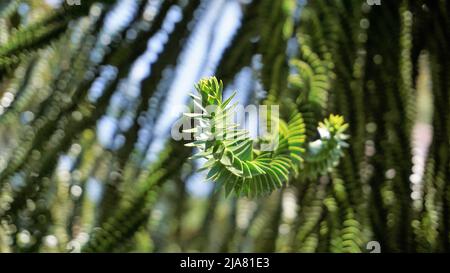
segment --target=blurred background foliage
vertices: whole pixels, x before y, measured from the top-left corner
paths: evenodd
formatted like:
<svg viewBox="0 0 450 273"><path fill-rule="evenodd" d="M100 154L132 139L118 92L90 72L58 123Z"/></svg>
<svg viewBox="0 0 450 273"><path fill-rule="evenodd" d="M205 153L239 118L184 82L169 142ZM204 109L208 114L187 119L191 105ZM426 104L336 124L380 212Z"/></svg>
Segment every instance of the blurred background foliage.
<svg viewBox="0 0 450 273"><path fill-rule="evenodd" d="M2 0L0 4L0 252L215 252L368 252L367 242L379 241L382 252L450 252L450 55L450 2L445 0L410 0L392 1L330 0L299 1L293 0L132 0L78 1ZM350 144L339 164L328 174L314 179L294 178L284 187L268 196L253 198L225 197L221 189L212 189L214 183L204 181L204 173L194 173L199 163L188 159L193 151L170 138L170 127L183 110L175 106L186 104L195 80L214 74L224 81L226 95L236 88L239 101L248 104L280 104L282 113L294 107L304 115L309 139L317 138L316 123L330 113L342 114L349 124Z"/></svg>

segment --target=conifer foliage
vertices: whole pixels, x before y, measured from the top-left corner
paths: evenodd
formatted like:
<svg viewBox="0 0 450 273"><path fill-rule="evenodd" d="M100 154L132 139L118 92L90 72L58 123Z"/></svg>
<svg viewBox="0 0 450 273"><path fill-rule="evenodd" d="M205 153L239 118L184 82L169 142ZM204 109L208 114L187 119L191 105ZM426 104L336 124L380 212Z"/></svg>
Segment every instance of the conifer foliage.
<svg viewBox="0 0 450 273"><path fill-rule="evenodd" d="M450 252L450 2L445 0L420 0L380 1L380 6L364 0L255 0L251 1L227 0L81 0L78 6L67 0L53 6L43 0L5 0L0 2L0 252L170 252L174 251L295 252L369 252L371 244L379 244L382 252ZM278 133L259 139L229 119L236 113L236 103L277 107L281 115L266 120ZM193 141L174 139L162 125L173 108L172 99L185 96L175 92L179 78L185 78L186 106L200 111L184 111L184 118L192 119L194 127L183 132L194 137ZM189 55L198 48L204 49L205 56L194 58L200 67L194 83L182 75ZM272 150L261 149L264 143L275 143ZM235 27L229 37L224 34L231 25ZM223 24L223 19L233 20L236 24Z"/></svg>

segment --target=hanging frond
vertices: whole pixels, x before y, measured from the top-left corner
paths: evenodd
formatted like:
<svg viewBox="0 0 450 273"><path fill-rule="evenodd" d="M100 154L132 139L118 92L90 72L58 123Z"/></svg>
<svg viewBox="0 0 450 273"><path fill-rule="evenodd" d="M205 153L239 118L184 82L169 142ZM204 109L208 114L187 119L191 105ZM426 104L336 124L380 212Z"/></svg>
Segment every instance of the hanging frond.
<svg viewBox="0 0 450 273"><path fill-rule="evenodd" d="M337 161L341 155L345 137L343 133L346 127L341 116L332 116L318 126L323 138L318 142L309 144L308 151L305 155L305 125L300 113L294 113L287 123L281 119L277 120L273 119L267 121L273 126L279 126L279 135L270 136L277 141L273 151L261 151L254 148L254 142L249 136L247 131L238 128L238 125L233 122L233 117L236 105L229 105L235 93L224 102L222 98L223 84L214 77L202 80L195 86L201 97L191 94L195 105L200 109L200 113L185 114L199 124L195 128L185 130L185 132L194 133L194 141L188 145L198 148L199 152L193 158L203 158L208 160L200 170L208 170L207 178L224 186L227 195L233 191L238 195L253 196L270 193L275 189L279 188L298 172L306 171L306 175L311 176L328 171Z"/></svg>

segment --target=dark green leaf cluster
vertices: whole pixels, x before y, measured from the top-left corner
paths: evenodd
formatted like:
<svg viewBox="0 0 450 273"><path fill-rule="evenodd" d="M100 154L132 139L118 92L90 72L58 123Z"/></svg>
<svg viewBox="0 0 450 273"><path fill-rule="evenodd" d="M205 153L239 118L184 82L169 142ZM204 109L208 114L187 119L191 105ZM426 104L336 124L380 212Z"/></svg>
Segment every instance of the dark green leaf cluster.
<svg viewBox="0 0 450 273"><path fill-rule="evenodd" d="M227 195L234 191L237 195L256 196L269 193L287 183L293 175L299 172L307 178L315 177L320 174L324 174L337 164L342 153L342 148L346 145L344 132L347 127L342 117L332 115L319 125L320 139L310 143L305 143L305 124L300 113L294 112L287 122L269 117L267 122L272 126L279 126L279 133L270 137L270 141L275 143L272 151L254 149L254 141L248 136L248 132L239 128L233 121L235 105L229 105L235 93L226 100L222 101L223 84L213 77L201 81L195 86L201 97L191 95L200 113L187 114L199 125L184 132L194 133L194 141L188 145L199 149L199 153L192 158L206 158L206 162L200 170L208 170L207 179L212 180L223 186Z"/></svg>

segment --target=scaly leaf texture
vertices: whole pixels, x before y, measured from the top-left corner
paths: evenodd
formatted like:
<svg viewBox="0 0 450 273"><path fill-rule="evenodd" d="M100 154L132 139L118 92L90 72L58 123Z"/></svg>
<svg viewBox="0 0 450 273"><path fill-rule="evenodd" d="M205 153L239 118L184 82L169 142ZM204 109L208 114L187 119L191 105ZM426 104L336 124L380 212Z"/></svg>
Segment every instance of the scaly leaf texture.
<svg viewBox="0 0 450 273"><path fill-rule="evenodd" d="M185 115L192 118L198 125L192 129L185 130L185 132L194 133L194 142L188 144L200 150L193 158L203 158L207 160L201 170L208 170L207 178L224 186L227 195L234 191L237 195L256 196L269 193L285 184L297 171L310 176L325 172L335 165L341 154L341 150L345 145L345 126L342 117L332 115L321 124L318 129L321 134L321 139L306 146L305 139L305 126L301 114L297 112L291 115L287 123L282 120L270 120L271 126L280 126L279 135L273 136L277 141L273 151L261 151L254 149L254 142L249 136L247 131L241 129L232 121L235 105L229 105L234 95L224 101L222 100L223 83L212 77L200 81L195 87L201 96L191 95L196 106L200 109L200 113L189 113Z"/></svg>

